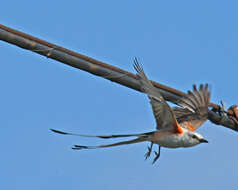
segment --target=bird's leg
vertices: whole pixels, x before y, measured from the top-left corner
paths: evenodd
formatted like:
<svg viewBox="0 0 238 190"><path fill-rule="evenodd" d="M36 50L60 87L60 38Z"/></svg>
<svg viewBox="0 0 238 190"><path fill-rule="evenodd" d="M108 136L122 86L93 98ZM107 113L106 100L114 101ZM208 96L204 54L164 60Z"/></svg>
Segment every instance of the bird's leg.
<svg viewBox="0 0 238 190"><path fill-rule="evenodd" d="M160 156L160 152L161 146L159 146L159 148L158 152L154 151L154 152L156 156L153 161L152 164L153 164L157 161Z"/></svg>
<svg viewBox="0 0 238 190"><path fill-rule="evenodd" d="M154 143L152 141L150 146L148 146L148 151L145 155L145 159L146 161L148 157L149 158L152 151L152 148Z"/></svg>

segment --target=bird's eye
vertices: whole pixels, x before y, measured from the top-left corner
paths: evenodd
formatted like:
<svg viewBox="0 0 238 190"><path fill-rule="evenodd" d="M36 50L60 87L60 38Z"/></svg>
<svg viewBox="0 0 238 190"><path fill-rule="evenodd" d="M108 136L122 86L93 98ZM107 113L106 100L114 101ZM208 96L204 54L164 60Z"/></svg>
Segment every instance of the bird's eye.
<svg viewBox="0 0 238 190"><path fill-rule="evenodd" d="M197 136L195 135L193 135L192 138L197 138Z"/></svg>

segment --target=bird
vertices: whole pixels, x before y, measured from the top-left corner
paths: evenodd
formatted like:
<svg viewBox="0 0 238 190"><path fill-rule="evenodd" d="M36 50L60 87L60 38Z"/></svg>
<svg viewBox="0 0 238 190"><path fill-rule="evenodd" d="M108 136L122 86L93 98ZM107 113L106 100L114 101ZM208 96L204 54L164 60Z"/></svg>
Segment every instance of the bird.
<svg viewBox="0 0 238 190"><path fill-rule="evenodd" d="M200 133L194 132L207 120L208 114L209 109L208 108L210 101L210 92L208 84L200 84L199 89L197 89L196 85L193 85L193 91L189 91L175 103L179 106L174 107L170 107L161 94L157 88L153 86L152 82L147 77L141 65L135 57L133 66L136 71L136 76L139 82L141 91L145 93L148 97L151 105L156 122L156 130L150 132L130 134L108 135L97 135L97 136L72 133L60 131L61 130L52 129L50 130L56 133L66 135L72 135L84 137L99 138L106 139L115 138L119 138L136 137L131 140L122 141L111 144L100 145L96 146L75 145L71 148L75 150L104 148L137 143L144 142L151 142L150 146L148 146L148 150L145 155L145 160L149 158L151 154L153 145L156 144L158 145L158 151L154 151L155 155L152 164L153 164L160 158L161 147L166 148L177 148L184 147L182 148L191 147L203 143L209 143Z"/></svg>

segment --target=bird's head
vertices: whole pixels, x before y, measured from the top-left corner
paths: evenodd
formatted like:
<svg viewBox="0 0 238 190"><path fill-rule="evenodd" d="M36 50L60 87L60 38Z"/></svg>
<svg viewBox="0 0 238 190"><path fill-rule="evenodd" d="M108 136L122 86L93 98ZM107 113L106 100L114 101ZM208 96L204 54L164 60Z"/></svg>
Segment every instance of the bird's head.
<svg viewBox="0 0 238 190"><path fill-rule="evenodd" d="M186 131L185 134L185 139L184 139L186 143L185 142L185 146L189 147L190 146L194 146L201 143L207 143L209 142L205 139L204 139L202 135L198 133L190 131Z"/></svg>

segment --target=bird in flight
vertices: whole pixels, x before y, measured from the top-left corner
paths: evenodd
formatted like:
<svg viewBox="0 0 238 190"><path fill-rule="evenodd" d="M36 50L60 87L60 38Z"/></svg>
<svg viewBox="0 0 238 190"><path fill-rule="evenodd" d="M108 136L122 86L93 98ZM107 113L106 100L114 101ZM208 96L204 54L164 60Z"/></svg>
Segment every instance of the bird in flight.
<svg viewBox="0 0 238 190"><path fill-rule="evenodd" d="M137 73L136 75L139 81L141 90L148 96L153 112L156 122L156 130L150 132L133 134L111 135L103 135L99 136L85 135L65 132L53 129L51 129L53 132L65 135L72 135L84 137L88 137L101 138L105 139L114 138L135 137L134 139L110 144L94 146L75 145L71 148L75 150L105 148L116 146L125 145L148 141L152 143L148 148L148 152L144 155L146 160L151 154L153 145L156 144L158 145L158 152L154 151L155 155L153 162L153 164L157 161L160 156L161 147L172 148L187 147L191 147L197 145L201 143L209 143L200 133L194 132L207 120L208 112L208 107L210 100L210 92L208 88L208 84L203 85L201 84L198 90L194 84L193 87L193 91L190 91L176 103L179 107L171 108L161 95L157 88L155 88L151 82L147 77L137 59L135 57L134 63L134 67Z"/></svg>

